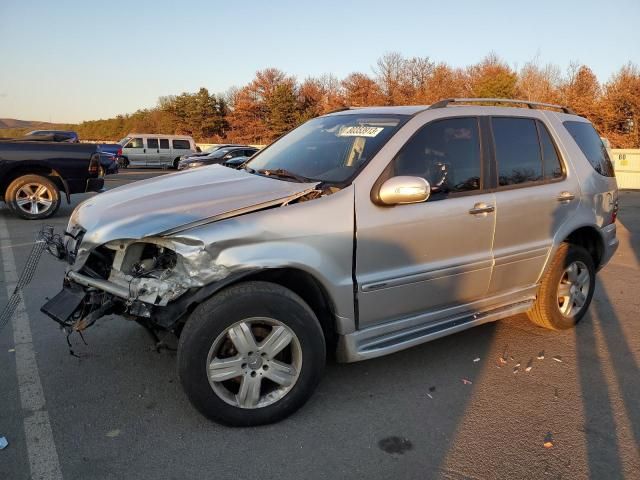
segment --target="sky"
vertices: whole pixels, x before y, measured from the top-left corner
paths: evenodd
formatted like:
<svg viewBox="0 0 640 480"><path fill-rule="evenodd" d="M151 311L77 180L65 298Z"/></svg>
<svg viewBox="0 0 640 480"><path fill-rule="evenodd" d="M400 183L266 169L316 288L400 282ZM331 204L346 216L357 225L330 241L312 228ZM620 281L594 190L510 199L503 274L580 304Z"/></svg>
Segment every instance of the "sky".
<svg viewBox="0 0 640 480"><path fill-rule="evenodd" d="M365 0L315 0L171 1L69 0L0 0L0 117L68 123L103 118L155 106L160 96L196 91L203 86L216 93L250 82L257 70L273 66L301 79L330 72L341 78L356 70L372 74L377 58L393 50L407 56L423 56L458 67L474 64L493 51L515 69L536 58L542 64L553 63L565 70L572 60L589 65L602 82L630 61L640 66L640 0L537 0L533 1L461 0Z"/></svg>

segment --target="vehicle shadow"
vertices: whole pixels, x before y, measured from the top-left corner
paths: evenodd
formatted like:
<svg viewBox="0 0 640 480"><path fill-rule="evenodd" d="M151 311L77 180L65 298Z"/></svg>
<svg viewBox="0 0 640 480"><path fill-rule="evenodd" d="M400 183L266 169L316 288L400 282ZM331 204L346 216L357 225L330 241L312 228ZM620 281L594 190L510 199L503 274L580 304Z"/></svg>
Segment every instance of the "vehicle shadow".
<svg viewBox="0 0 640 480"><path fill-rule="evenodd" d="M621 444L627 437L637 452L640 448L640 370L628 342L630 338L623 330L614 305L602 284L598 284L590 310L576 330L576 347L584 413L584 429L589 469L592 478L603 478L613 475L621 475L624 470L622 453L627 445ZM621 403L626 417L615 413L617 402ZM630 436L621 431L621 425L629 426ZM603 367L610 360L612 374ZM616 390L621 394L619 400Z"/></svg>

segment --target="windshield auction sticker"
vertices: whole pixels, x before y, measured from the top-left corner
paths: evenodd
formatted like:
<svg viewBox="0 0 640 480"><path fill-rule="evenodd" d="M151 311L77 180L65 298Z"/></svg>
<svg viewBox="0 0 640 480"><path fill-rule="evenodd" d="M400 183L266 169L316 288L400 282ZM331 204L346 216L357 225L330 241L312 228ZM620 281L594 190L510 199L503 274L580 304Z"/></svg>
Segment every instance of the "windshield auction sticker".
<svg viewBox="0 0 640 480"><path fill-rule="evenodd" d="M358 126L342 127L338 133L338 137L374 137L384 130L384 127L376 127Z"/></svg>

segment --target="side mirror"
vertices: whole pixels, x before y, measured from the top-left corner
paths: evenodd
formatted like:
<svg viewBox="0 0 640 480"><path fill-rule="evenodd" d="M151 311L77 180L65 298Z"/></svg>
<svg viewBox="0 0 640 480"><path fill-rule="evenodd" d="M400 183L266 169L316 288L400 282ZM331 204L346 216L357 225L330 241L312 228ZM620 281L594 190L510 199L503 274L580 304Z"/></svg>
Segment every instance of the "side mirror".
<svg viewBox="0 0 640 480"><path fill-rule="evenodd" d="M390 206L400 204L408 204L424 202L428 199L431 191L429 182L422 177L406 176L396 176L385 181L381 186L378 195L379 203Z"/></svg>

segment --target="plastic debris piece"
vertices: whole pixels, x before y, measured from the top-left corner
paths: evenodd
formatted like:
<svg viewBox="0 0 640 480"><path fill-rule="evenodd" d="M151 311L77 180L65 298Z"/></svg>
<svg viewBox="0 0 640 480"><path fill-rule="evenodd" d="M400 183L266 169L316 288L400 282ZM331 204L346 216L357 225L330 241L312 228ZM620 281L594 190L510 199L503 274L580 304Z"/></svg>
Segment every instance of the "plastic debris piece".
<svg viewBox="0 0 640 480"><path fill-rule="evenodd" d="M433 399L433 396L429 393L427 393L427 396L431 399Z"/></svg>
<svg viewBox="0 0 640 480"><path fill-rule="evenodd" d="M553 360L560 363L563 363L563 361L561 356L555 356L554 355Z"/></svg>
<svg viewBox="0 0 640 480"><path fill-rule="evenodd" d="M15 352L15 348L12 348L7 351L10 353L11 353Z"/></svg>
<svg viewBox="0 0 640 480"><path fill-rule="evenodd" d="M506 358L504 357L500 357L499 359L499 363L502 365L506 365L508 363Z"/></svg>
<svg viewBox="0 0 640 480"><path fill-rule="evenodd" d="M513 361L515 359L513 358L515 357L511 356L508 358Z"/></svg>
<svg viewBox="0 0 640 480"><path fill-rule="evenodd" d="M2 450L8 446L8 442L6 438L7 437L1 436L0 439L0 450Z"/></svg>
<svg viewBox="0 0 640 480"><path fill-rule="evenodd" d="M519 368L517 365L515 368L514 366L513 373L516 374L517 374L519 370Z"/></svg>
<svg viewBox="0 0 640 480"><path fill-rule="evenodd" d="M106 433L106 436L110 438L114 438L120 435L121 431L119 429L115 429Z"/></svg>
<svg viewBox="0 0 640 480"><path fill-rule="evenodd" d="M533 359L530 359L525 369L525 372L529 373L532 370L533 366Z"/></svg>
<svg viewBox="0 0 640 480"><path fill-rule="evenodd" d="M472 383L473 382L465 378L462 378L461 380L463 384L467 385L471 385Z"/></svg>
<svg viewBox="0 0 640 480"><path fill-rule="evenodd" d="M538 354L537 359L540 360L544 360L545 356L544 351L542 351Z"/></svg>
<svg viewBox="0 0 640 480"><path fill-rule="evenodd" d="M554 445L552 435L550 431L545 437L543 446L548 449L548 448L552 448Z"/></svg>
<svg viewBox="0 0 640 480"><path fill-rule="evenodd" d="M559 393L558 388L555 388L554 394L554 398L557 400L559 397Z"/></svg>
<svg viewBox="0 0 640 480"><path fill-rule="evenodd" d="M476 363L480 361L480 358L478 357L474 359L473 362Z"/></svg>

